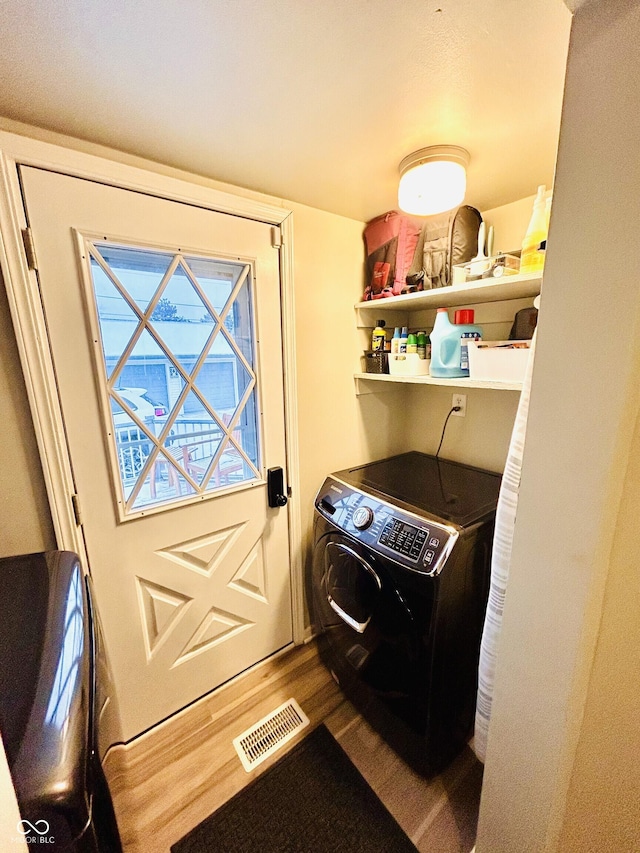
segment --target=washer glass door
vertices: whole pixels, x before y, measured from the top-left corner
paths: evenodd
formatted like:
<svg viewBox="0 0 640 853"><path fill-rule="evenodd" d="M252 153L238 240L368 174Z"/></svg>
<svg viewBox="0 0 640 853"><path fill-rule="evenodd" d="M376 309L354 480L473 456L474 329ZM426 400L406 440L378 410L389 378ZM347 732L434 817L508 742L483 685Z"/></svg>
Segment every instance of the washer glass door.
<svg viewBox="0 0 640 853"><path fill-rule="evenodd" d="M395 567L371 553L358 542L336 532L317 538L313 571L313 594L316 616L322 629L323 642L332 670L344 688L358 684L395 706L422 693L429 669L427 648L434 587L433 579L423 576L417 578L400 567Z"/></svg>
<svg viewBox="0 0 640 853"><path fill-rule="evenodd" d="M359 634L364 633L372 617L382 589L382 584L378 575L371 565L354 550L344 543L332 541L328 543L325 549L325 590L328 604L339 617Z"/></svg>

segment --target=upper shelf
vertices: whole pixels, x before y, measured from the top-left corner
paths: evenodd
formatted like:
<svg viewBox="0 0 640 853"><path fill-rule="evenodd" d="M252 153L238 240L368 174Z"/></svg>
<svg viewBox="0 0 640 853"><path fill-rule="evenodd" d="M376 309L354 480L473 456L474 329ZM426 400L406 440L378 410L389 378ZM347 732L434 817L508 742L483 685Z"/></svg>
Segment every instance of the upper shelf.
<svg viewBox="0 0 640 853"><path fill-rule="evenodd" d="M386 298L356 303L355 309L369 309L377 313L387 310L398 310L413 311L441 307L449 307L462 305L533 297L540 293L542 277L538 273L490 279L484 279L467 283Z"/></svg>
<svg viewBox="0 0 640 853"><path fill-rule="evenodd" d="M423 385L435 385L466 388L522 391L522 382L472 379L465 377L441 379L429 376L416 376L361 373L356 373L354 377L356 384L356 392L357 396L374 392L376 383L384 383L388 388L399 387L406 384ZM388 390L382 386L380 390Z"/></svg>

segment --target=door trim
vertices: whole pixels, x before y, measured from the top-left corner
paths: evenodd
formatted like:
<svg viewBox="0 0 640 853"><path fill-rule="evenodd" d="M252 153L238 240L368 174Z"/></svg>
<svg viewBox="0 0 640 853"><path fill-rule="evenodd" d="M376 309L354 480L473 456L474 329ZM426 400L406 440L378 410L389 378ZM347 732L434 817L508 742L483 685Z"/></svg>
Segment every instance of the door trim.
<svg viewBox="0 0 640 853"><path fill-rule="evenodd" d="M55 531L58 548L77 552L86 568L88 561L81 527L77 523L74 506L75 486L36 273L28 268L21 231L28 226L22 199L18 170L19 165L37 167L219 212L256 220L279 227L281 236L279 251L280 273L287 471L292 497L284 511L288 512L294 644L304 642L304 592L297 408L295 404L297 383L295 352L295 312L293 282L293 218L291 209L248 195L236 195L216 188L202 178L177 178L163 173L157 164L144 162L144 167L134 166L0 130L0 266L4 279Z"/></svg>

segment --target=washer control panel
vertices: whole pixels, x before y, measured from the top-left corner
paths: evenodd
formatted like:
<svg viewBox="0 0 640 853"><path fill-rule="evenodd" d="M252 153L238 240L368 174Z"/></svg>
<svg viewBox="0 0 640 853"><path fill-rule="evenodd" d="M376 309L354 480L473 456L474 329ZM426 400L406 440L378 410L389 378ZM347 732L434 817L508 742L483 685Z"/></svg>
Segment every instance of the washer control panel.
<svg viewBox="0 0 640 853"><path fill-rule="evenodd" d="M361 505L355 509L352 515L352 519L354 526L357 530L364 530L370 527L375 517L375 515L371 507Z"/></svg>
<svg viewBox="0 0 640 853"><path fill-rule="evenodd" d="M413 559L418 558L429 533L428 529L418 528L395 517L391 517L387 522L378 540L379 544Z"/></svg>
<svg viewBox="0 0 640 853"><path fill-rule="evenodd" d="M359 540L378 553L416 571L432 574L438 574L459 535L453 528L406 511L366 493L356 490L334 478L328 477L316 498L316 509L336 526Z"/></svg>

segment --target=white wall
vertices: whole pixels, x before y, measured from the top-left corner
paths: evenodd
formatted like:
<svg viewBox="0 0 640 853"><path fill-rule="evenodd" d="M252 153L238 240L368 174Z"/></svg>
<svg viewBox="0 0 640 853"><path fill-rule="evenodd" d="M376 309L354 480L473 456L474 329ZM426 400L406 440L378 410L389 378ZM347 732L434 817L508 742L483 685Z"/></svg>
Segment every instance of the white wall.
<svg viewBox="0 0 640 853"><path fill-rule="evenodd" d="M467 395L466 417L449 417L440 454L442 458L449 459L500 473L503 471L519 396L517 392L489 390L436 387L423 388L415 387L407 394L408 420L407 436L410 448L434 454L439 444L445 420L451 408L453 393L463 392Z"/></svg>
<svg viewBox="0 0 640 853"><path fill-rule="evenodd" d="M299 497L303 514L303 559L308 569L311 552L314 496L328 473L400 452L407 448L403 412L396 409L392 395L372 395L356 398L353 374L359 367L361 349L357 334L354 304L362 299L364 267L363 223L293 203L294 229L297 369L298 373L298 397L299 449L301 465L301 492Z"/></svg>
<svg viewBox="0 0 640 853"><path fill-rule="evenodd" d="M638 767L640 752L640 585L637 580L640 563L640 417L636 417L635 427L615 530L598 639L575 761L572 770L567 805L559 846L562 853L600 853L604 851L637 851L640 847L640 771ZM640 371L640 363L636 363L636 376Z"/></svg>
<svg viewBox="0 0 640 853"><path fill-rule="evenodd" d="M503 471L519 397L518 392L491 390L467 389L467 413L465 418L450 417L441 451L442 457L498 472ZM405 428L408 447L428 453L436 453L444 423L452 404L452 394L460 392L459 388L410 386L401 405L405 408ZM482 212L487 225L494 225L495 250L507 251L520 248L531 215L534 196ZM532 300L516 300L475 306L475 321L483 327L485 340L499 340L507 337L517 310L532 304ZM423 326L428 330L432 328L435 317L434 310L411 316L412 327Z"/></svg>
<svg viewBox="0 0 640 853"><path fill-rule="evenodd" d="M632 439L639 405L640 331L640 186L638 86L640 82L640 7L632 0L599 0L578 9L572 27L556 179L513 558L500 645L477 844L478 853L605 850L639 850L638 810L638 748L637 683L637 520L633 515L638 446Z"/></svg>
<svg viewBox="0 0 640 853"><path fill-rule="evenodd" d="M0 557L39 551L55 547L55 541L37 447L8 306L4 284L0 273L0 468L2 475L0 490L2 510L0 514Z"/></svg>
<svg viewBox="0 0 640 853"><path fill-rule="evenodd" d="M482 212L488 228L492 224L494 228L494 253L501 252L511 252L520 249L526 232L533 209L533 205L536 195L534 194L505 205ZM546 197L551 195L551 188L547 187Z"/></svg>

